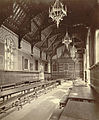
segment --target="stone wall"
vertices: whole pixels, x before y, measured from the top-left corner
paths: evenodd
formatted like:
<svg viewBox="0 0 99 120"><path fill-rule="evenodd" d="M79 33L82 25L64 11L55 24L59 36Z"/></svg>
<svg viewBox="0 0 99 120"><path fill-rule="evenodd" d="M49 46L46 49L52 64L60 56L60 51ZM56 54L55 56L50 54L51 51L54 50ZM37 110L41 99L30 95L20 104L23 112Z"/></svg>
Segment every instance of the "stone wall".
<svg viewBox="0 0 99 120"><path fill-rule="evenodd" d="M18 35L17 35L13 32L4 26L2 25L0 28L0 85L4 84L8 84L20 82L27 81L38 80L39 78L40 66L41 62L44 68L46 61L48 64L48 69L45 74L44 73L44 78L47 79L49 77L51 77L51 74L47 72L51 71L49 69L50 68L49 65L50 65L48 61L46 59L46 53L45 55L44 51L42 55L43 61L41 61L40 56L40 52L39 48L35 47L33 49L33 54L31 54L31 44L26 41L23 38L21 42L21 47L19 50L18 45ZM7 39L12 40L14 43L15 48L14 48L13 65L13 69L7 69L8 64L6 64L6 62L8 58L8 56L6 59L5 55L6 57L6 53L7 51L8 52L7 55L10 52L5 50L5 48L7 45L6 41ZM25 62L26 58L28 61L28 67L29 68L25 69L24 65L25 67ZM38 63L38 70L35 69L36 63L35 65L37 59ZM7 47L7 50L9 49Z"/></svg>
<svg viewBox="0 0 99 120"><path fill-rule="evenodd" d="M4 56L4 44L2 43L0 43L0 70L2 70L3 69L4 71L4 61L5 63L4 59L5 61Z"/></svg>
<svg viewBox="0 0 99 120"><path fill-rule="evenodd" d="M14 53L14 65L13 70L18 70L18 61L17 56L18 42L18 35L17 35L13 32L4 26L2 25L0 28L0 61L1 59L0 69L2 70L6 69L5 64L6 60L5 59L5 48L6 40L8 40L8 39L13 41L14 43L15 48Z"/></svg>
<svg viewBox="0 0 99 120"><path fill-rule="evenodd" d="M53 63L57 64L57 69L55 72L52 67L52 74L53 78L62 78L71 79L75 78L80 77L82 78L83 74L82 67L82 61L80 61L76 63L75 64L74 66L74 62L71 58L67 57L68 58L61 58L55 61L53 61L52 66L55 64Z"/></svg>
<svg viewBox="0 0 99 120"><path fill-rule="evenodd" d="M10 84L24 82L28 81L32 81L39 80L39 72L33 72L19 71L0 71L0 85ZM51 74L46 72L45 74L44 72L45 78L46 79L51 77Z"/></svg>
<svg viewBox="0 0 99 120"><path fill-rule="evenodd" d="M39 70L41 62L45 61L43 60L47 61L46 58L46 53L44 52L42 52L42 57L43 61L41 61L40 56L40 49L34 46L33 49L33 51L31 51L31 44L23 39L22 38L21 45L21 49L18 48L18 35L17 35L13 32L4 26L2 25L0 28L0 70L15 71L20 71L31 72L29 71L34 72L39 72L40 68ZM13 65L14 63L13 68L14 69L8 69L7 66L8 66L7 64L5 68L5 66L7 59L6 57L5 59L5 44L7 43L5 43L7 39L12 40L13 40L14 44L15 42L14 56ZM24 60L27 59L28 61L28 69L24 69ZM35 70L35 61L38 60L38 70ZM33 52L33 54L30 53Z"/></svg>

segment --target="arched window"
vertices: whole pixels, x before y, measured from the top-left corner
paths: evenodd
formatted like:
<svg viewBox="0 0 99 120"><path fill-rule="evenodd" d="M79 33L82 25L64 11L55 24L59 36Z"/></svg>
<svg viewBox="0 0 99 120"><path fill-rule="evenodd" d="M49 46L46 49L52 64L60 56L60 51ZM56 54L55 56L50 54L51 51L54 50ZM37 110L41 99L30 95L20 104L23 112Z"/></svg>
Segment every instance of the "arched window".
<svg viewBox="0 0 99 120"><path fill-rule="evenodd" d="M5 69L8 70L13 70L14 68L14 56L15 46L14 41L10 38L6 38L5 41Z"/></svg>

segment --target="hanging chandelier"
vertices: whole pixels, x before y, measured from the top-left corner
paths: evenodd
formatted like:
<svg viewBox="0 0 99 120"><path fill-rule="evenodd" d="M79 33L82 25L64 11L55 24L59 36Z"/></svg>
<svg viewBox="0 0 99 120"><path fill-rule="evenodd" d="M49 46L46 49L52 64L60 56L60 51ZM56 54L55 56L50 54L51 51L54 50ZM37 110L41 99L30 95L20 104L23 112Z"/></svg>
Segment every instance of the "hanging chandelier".
<svg viewBox="0 0 99 120"><path fill-rule="evenodd" d="M53 6L52 5L50 9L49 7L49 17L53 19L52 20L56 22L57 26L58 29L59 26L60 21L62 21L64 16L67 16L67 7L65 6L64 8L64 5L58 0L56 0Z"/></svg>
<svg viewBox="0 0 99 120"><path fill-rule="evenodd" d="M72 41L69 36L67 31L66 34L62 42L62 43L66 45L67 48L67 50L69 45Z"/></svg>

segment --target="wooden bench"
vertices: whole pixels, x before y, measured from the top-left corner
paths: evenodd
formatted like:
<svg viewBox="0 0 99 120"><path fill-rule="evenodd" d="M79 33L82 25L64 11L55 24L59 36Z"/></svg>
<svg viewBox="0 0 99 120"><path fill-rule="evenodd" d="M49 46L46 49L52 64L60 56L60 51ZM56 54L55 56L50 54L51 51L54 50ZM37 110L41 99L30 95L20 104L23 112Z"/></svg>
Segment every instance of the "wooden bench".
<svg viewBox="0 0 99 120"><path fill-rule="evenodd" d="M60 117L63 110L64 109L61 109L57 108L53 113L50 118L49 120L59 120Z"/></svg>
<svg viewBox="0 0 99 120"><path fill-rule="evenodd" d="M10 109L7 105L6 108L4 105L1 109L0 107L0 114L5 113L6 113L6 111Z"/></svg>
<svg viewBox="0 0 99 120"><path fill-rule="evenodd" d="M27 90L34 89L38 87L39 85L43 86L42 85L41 83L35 83L37 84L32 84L24 86L18 87L4 91L0 92L0 98L3 98L3 101L5 101L5 97L9 98L7 97L10 95L11 96L13 94L20 93L18 92L23 92L24 91L25 92Z"/></svg>
<svg viewBox="0 0 99 120"><path fill-rule="evenodd" d="M59 106L60 104L60 108L64 107L66 104L68 100L68 95L64 95L61 100Z"/></svg>
<svg viewBox="0 0 99 120"><path fill-rule="evenodd" d="M14 94L16 94L21 92L22 94L24 94L24 95L20 96L21 100L23 99L24 102L24 95L26 95L26 93L28 91L28 93L27 94L30 94L32 92L33 93L33 91L29 92L31 90L33 89L34 90L35 96L37 96L37 94L39 94L39 92L46 91L46 89L45 88L47 84L49 86L51 85L51 82L50 81L46 83L40 83L39 82L34 84L24 85L25 86L15 87L13 89L9 89L10 90L2 91L2 92L0 92L0 98L3 98L3 102L5 102L5 97L7 97L8 98L9 94L10 96ZM13 106L14 106L14 103L13 103ZM9 100L11 97L8 99ZM53 83L53 82L52 82ZM25 93L25 94L24 93ZM26 99L25 100L26 100Z"/></svg>
<svg viewBox="0 0 99 120"><path fill-rule="evenodd" d="M10 89L15 87L15 83L11 83L13 84L9 84L1 85L0 87L1 91Z"/></svg>
<svg viewBox="0 0 99 120"><path fill-rule="evenodd" d="M4 113L8 110L13 107L12 103L14 102L14 99L13 99L9 101L4 102L6 103L0 104L0 114L3 113Z"/></svg>
<svg viewBox="0 0 99 120"><path fill-rule="evenodd" d="M22 82L8 84L2 85L0 87L2 92L3 91L11 89L14 89L15 87L19 87L24 85L27 84L27 80L26 83L21 81Z"/></svg>
<svg viewBox="0 0 99 120"><path fill-rule="evenodd" d="M21 109L25 102L26 104L26 102L30 103L30 99L28 98L32 97L36 97L32 95L36 94L32 91L30 91L24 94L20 94L11 98L4 102L5 103L0 104L0 113L3 113L10 109L10 108L17 107L19 111L19 109L20 107Z"/></svg>
<svg viewBox="0 0 99 120"><path fill-rule="evenodd" d="M35 83L39 83L41 81L39 80L33 80L29 81L23 81L15 83L7 84L1 85L0 87L1 91L6 90L13 89L11 88L19 87L30 84Z"/></svg>

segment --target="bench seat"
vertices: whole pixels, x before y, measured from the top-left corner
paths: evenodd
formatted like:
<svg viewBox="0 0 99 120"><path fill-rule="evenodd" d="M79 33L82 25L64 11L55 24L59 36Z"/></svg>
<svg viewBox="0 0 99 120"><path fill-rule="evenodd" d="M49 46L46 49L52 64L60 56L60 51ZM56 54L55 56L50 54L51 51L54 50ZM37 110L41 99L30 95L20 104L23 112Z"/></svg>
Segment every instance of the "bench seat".
<svg viewBox="0 0 99 120"><path fill-rule="evenodd" d="M60 117L63 110L64 109L60 109L59 108L55 109L55 110L51 116L49 120L59 120Z"/></svg>
<svg viewBox="0 0 99 120"><path fill-rule="evenodd" d="M61 100L60 103L60 107L64 107L66 104L68 100L68 95L64 95Z"/></svg>

